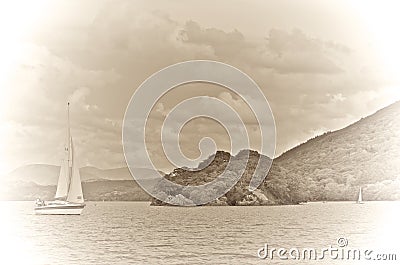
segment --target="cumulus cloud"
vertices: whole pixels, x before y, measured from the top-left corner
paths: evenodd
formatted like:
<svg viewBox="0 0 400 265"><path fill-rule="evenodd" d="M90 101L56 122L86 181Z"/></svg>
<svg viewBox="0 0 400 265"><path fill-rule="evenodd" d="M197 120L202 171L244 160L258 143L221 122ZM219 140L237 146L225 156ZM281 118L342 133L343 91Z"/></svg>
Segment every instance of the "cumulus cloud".
<svg viewBox="0 0 400 265"><path fill-rule="evenodd" d="M275 29L270 30L265 43L259 43L246 40L245 36L236 29L230 32L225 32L215 28L203 28L197 23L193 21L185 22L185 24L180 32L180 39L184 42L212 48L216 57L223 60L235 62L249 63L253 66L260 66L272 69L280 73L317 73L332 74L339 73L343 71L334 61L332 58L338 55L349 55L350 49L343 45L332 42L326 42L308 36L299 29L295 29L291 32L287 32L283 30Z"/></svg>
<svg viewBox="0 0 400 265"><path fill-rule="evenodd" d="M8 138L3 147L7 160L14 166L30 163L46 163L59 164L61 158L65 136L66 120L66 104L69 100L71 104L71 130L76 141L79 156L83 158L82 165L97 165L100 158L99 151L118 154L118 159L114 159L112 154L102 166L108 166L123 165L120 143L120 120L115 120L97 106L93 98L95 91L102 88L102 83L113 83L116 79L114 74L107 71L95 71L85 69L51 53L46 48L30 45L28 56L8 78L6 86L12 89L13 93L8 93L6 100L9 104L1 121L3 125L8 123L8 127L2 126L2 134Z"/></svg>
<svg viewBox="0 0 400 265"><path fill-rule="evenodd" d="M120 1L118 5L105 1L94 6L71 4L52 11L61 17L54 15L33 33L28 42L31 52L21 60L19 68L10 75L8 86L16 91L9 99L13 103L6 114L7 126L3 126L12 139L8 149L15 161L59 163L54 160L62 145L66 101L71 100L71 121L85 164L107 168L124 165L121 142L121 129L124 112L131 96L139 85L153 73L171 64L187 60L200 59L216 60L231 64L242 70L255 80L269 101L275 116L277 127L277 154L323 131L340 128L389 103L390 94L382 93L388 81L381 72L365 71L371 66L352 49L336 40L325 40L299 29L283 30L278 27L259 32L258 38L250 37L233 26L229 30L204 25L193 20L178 20L168 14L128 1ZM239 111L255 139L258 133L253 116L240 97L220 90L193 86L197 89L181 91L157 104L154 109L155 115L149 122L154 121L148 140L154 143L159 142L161 121L176 102L191 96L206 94L223 100ZM208 131L223 147L227 144L216 125L212 126L207 122L199 120L197 125L188 126L184 134L183 145L193 146L190 141ZM168 167L159 156L162 152L160 145L152 147L152 153L162 169ZM242 24L239 18L237 25Z"/></svg>

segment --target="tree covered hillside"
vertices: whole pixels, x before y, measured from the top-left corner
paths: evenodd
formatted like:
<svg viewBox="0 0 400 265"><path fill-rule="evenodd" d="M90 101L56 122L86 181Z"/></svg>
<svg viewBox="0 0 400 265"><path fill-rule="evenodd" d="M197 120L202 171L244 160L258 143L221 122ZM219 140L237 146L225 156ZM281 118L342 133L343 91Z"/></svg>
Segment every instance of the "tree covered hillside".
<svg viewBox="0 0 400 265"><path fill-rule="evenodd" d="M363 187L365 199L370 200L400 200L400 101L381 110L374 114L338 131L326 133L307 142L285 153L274 161L275 167L270 171L269 178L274 179L295 179L305 184L307 188L302 185L302 192L292 191L294 193L301 195L302 199L313 200L354 200L357 196L358 187Z"/></svg>

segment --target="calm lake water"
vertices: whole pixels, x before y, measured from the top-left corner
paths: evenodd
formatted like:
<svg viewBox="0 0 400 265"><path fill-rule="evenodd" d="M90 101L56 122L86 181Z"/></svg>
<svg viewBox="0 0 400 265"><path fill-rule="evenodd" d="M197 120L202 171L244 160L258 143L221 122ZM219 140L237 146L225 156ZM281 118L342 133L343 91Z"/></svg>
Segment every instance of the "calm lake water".
<svg viewBox="0 0 400 265"><path fill-rule="evenodd" d="M45 216L35 215L33 211L33 202L0 202L1 214L0 237L1 247L0 264L399 264L400 256L399 202L367 202L361 205L348 202L311 203L293 206L251 207L150 207L149 203L129 202L89 202L81 216ZM334 261L328 258L315 261L300 261L257 258L257 251L267 243L269 247L282 248L311 248L322 249L330 245L337 247L337 240L340 236L348 240L347 248L368 249L381 254L397 254L397 261L384 262L378 261Z"/></svg>

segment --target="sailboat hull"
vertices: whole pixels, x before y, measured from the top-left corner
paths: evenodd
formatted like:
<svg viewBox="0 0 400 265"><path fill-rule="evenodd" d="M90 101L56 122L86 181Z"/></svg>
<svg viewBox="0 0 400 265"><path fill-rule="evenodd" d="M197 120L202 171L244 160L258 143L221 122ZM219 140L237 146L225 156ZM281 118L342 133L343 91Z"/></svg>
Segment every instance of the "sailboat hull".
<svg viewBox="0 0 400 265"><path fill-rule="evenodd" d="M39 206L35 207L35 212L36 214L45 215L80 215L82 212L85 206L85 204L77 204L73 203L75 204L52 204L41 206Z"/></svg>

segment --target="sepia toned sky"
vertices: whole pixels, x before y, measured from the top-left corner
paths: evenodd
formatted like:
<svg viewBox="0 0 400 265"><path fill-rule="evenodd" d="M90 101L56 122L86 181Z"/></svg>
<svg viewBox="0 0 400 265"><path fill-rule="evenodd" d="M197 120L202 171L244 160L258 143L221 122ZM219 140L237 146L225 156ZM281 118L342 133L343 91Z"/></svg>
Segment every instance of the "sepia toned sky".
<svg viewBox="0 0 400 265"><path fill-rule="evenodd" d="M268 100L275 117L277 133L276 155L326 131L338 129L350 124L369 114L400 99L400 39L397 27L400 23L398 1L322 1L318 0L292 1L247 1L243 0L207 1L100 1L9 1L0 3L0 175L22 165L33 163L60 164L65 131L66 102L71 101L71 129L77 148L81 166L89 165L104 168L125 166L121 140L122 120L128 103L135 90L147 77L166 66L183 61L197 59L215 60L233 65L255 80ZM242 100L225 89L213 85L194 84L181 87L162 98L154 107L153 118L149 120L150 132L147 136L151 157L160 169L167 171L172 168L165 160L160 149L160 118L164 118L178 101L198 95L206 95L220 98L238 110L249 129L253 124L253 118ZM184 153L190 157L199 155L198 142L204 136L214 137L219 149L228 149L229 139L221 126L206 119L198 119L190 123L183 129L180 141ZM257 128L254 129L252 148L257 149Z"/></svg>

